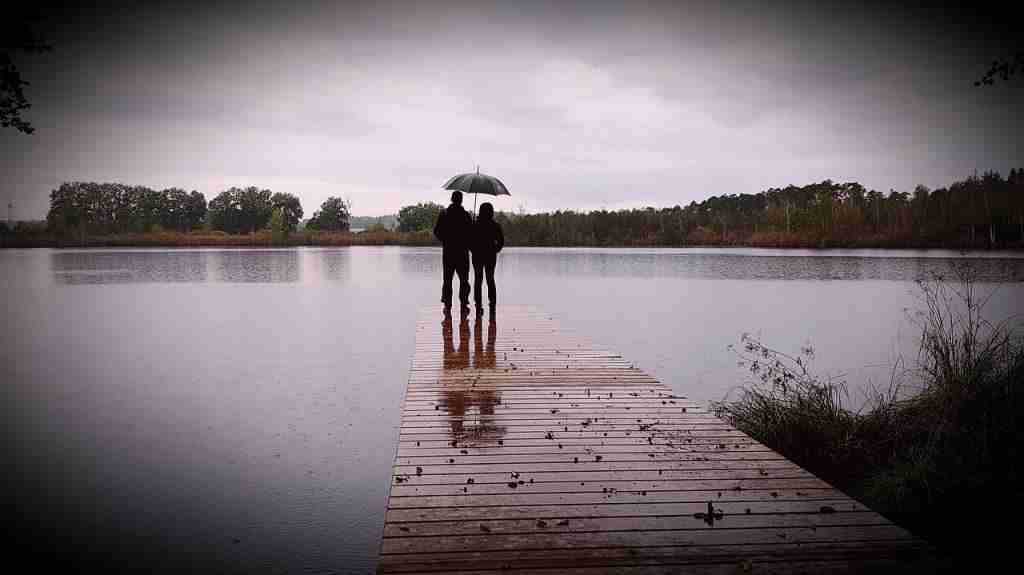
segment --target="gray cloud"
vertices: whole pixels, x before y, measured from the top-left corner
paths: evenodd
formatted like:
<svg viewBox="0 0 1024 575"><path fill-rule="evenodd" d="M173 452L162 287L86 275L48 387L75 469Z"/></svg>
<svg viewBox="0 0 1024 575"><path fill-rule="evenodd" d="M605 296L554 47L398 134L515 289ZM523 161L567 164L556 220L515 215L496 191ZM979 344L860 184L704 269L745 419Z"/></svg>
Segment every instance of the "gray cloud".
<svg viewBox="0 0 1024 575"><path fill-rule="evenodd" d="M33 86L35 136L0 131L0 193L15 200L20 218L43 216L49 190L69 179L109 180L200 189L210 197L229 185L255 184L298 194L310 214L328 195L348 196L362 214L393 212L408 202L445 199L438 186L454 172L481 168L502 178L513 192L498 208L565 209L685 204L712 194L754 192L767 187L825 179L858 180L870 187L908 189L919 182L935 187L975 170L1008 169L1020 159L1020 84L982 90L969 85L992 56L1005 48L998 34L971 35L945 18L892 9L790 4L772 6L656 3L641 7L612 3L447 3L297 4L286 7L168 7L142 11L120 8L108 19L83 16L56 30L56 53L34 59L26 69Z"/></svg>

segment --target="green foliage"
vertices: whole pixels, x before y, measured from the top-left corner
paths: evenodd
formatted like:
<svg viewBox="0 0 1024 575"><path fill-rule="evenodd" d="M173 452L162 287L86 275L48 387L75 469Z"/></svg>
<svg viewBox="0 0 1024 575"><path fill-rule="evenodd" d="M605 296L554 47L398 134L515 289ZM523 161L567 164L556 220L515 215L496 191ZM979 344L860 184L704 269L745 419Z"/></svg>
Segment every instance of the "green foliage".
<svg viewBox="0 0 1024 575"><path fill-rule="evenodd" d="M412 232L432 229L440 213L443 209L443 206L431 202L429 203L419 203L415 205L405 206L400 209L398 216L398 231L405 232Z"/></svg>
<svg viewBox="0 0 1024 575"><path fill-rule="evenodd" d="M974 247L1024 245L1024 169L1012 169L1006 179L994 171L934 190L919 185L911 192L879 193L855 183L835 183L828 180L800 187L773 188L757 194L716 196L682 207L583 212L565 211L534 214L496 214L509 245L570 246L630 246L745 245L787 247L863 246L868 247ZM201 193L172 188L159 192L145 187L75 182L67 183L51 193L51 207L47 219L53 231L65 237L147 231L157 224L168 230L190 230L201 226L230 233L248 233L265 228L275 207L281 208L289 230L294 232L304 214L296 196L257 188L232 188L217 195L208 205ZM306 224L309 230L346 231L352 221L347 204L339 198L329 198ZM398 214L398 232L430 231L443 207L432 202L403 207ZM367 227L372 218L358 219Z"/></svg>
<svg viewBox="0 0 1024 575"><path fill-rule="evenodd" d="M379 226L389 230L393 230L397 228L397 215L390 214L381 216L350 216L350 225L353 229L357 228L368 229L375 226Z"/></svg>
<svg viewBox="0 0 1024 575"><path fill-rule="evenodd" d="M253 186L243 188L233 187L217 195L209 204L210 221L214 229L224 231L228 233L251 233L266 227L271 215L274 206L271 200L272 192L268 189L260 189Z"/></svg>
<svg viewBox="0 0 1024 575"><path fill-rule="evenodd" d="M30 84L22 78L16 61L18 54L35 54L50 51L51 47L36 34L33 26L42 14L38 8L23 6L18 6L14 8L5 8L0 23L0 127L12 127L25 134L32 134L34 130L30 123L22 117L22 113L32 107L24 93L24 88Z"/></svg>
<svg viewBox="0 0 1024 575"><path fill-rule="evenodd" d="M856 450L852 450L848 439L857 434L859 421L856 415L842 408L846 390L844 382L818 378L808 370L814 352L809 346L794 356L769 348L748 334L743 334L739 351L740 363L754 377L754 385L742 390L737 402L715 404L719 414L724 415L742 430L769 445L785 445L787 457L802 465L812 465L817 474L830 481L845 479L846 470L855 468Z"/></svg>
<svg viewBox="0 0 1024 575"><path fill-rule="evenodd" d="M347 231L349 228L349 206L345 201L337 197L330 197L323 203L319 209L306 224L306 229L320 231Z"/></svg>
<svg viewBox="0 0 1024 575"><path fill-rule="evenodd" d="M1019 50L1007 57L995 60L980 79L974 82L974 86L989 86L995 84L998 79L1005 82L1024 74L1024 51Z"/></svg>
<svg viewBox="0 0 1024 575"><path fill-rule="evenodd" d="M73 182L64 184L51 192L47 223L51 231L62 235L91 234L105 234L150 231L157 227L170 230L186 231L201 225L207 210L205 197L197 191L188 193L178 188L170 188L159 191L140 186L130 186L114 183Z"/></svg>
<svg viewBox="0 0 1024 575"><path fill-rule="evenodd" d="M497 216L511 245L574 246L644 246L701 244L781 246L943 246L977 247L1024 242L1024 170L1013 169L1005 180L995 171L967 179L933 191L919 185L912 193L868 191L858 183L836 183L829 180L802 186L769 189L759 193L716 196L681 207L582 212L567 211L533 214L501 214Z"/></svg>
<svg viewBox="0 0 1024 575"><path fill-rule="evenodd" d="M207 213L207 203L204 195L197 191L192 191L188 196L184 204L184 212L183 223L190 229L194 229L202 227L206 219Z"/></svg>
<svg viewBox="0 0 1024 575"><path fill-rule="evenodd" d="M303 216L303 210L300 202L298 198L291 194L278 192L273 195L270 200L275 210L281 210L284 223L288 231L294 231L301 220Z"/></svg>
<svg viewBox="0 0 1024 575"><path fill-rule="evenodd" d="M274 245L283 245L288 236L292 228L288 223L284 207L274 207L269 223L269 227L271 232L271 240Z"/></svg>
<svg viewBox="0 0 1024 575"><path fill-rule="evenodd" d="M921 353L916 368L902 373L897 365L889 391L878 394L865 410L853 412L843 406L844 384L817 377L807 369L807 356L789 357L746 336L738 355L755 380L736 399L713 404L715 411L743 431L859 499L946 548L1005 552L1008 535L1001 524L976 521L984 503L997 496L999 511L1011 516L1024 508L1024 492L1020 489L1024 459L1018 430L1024 414L1024 339L1009 321L993 324L983 314L988 295L980 293L968 263L958 269L956 281L950 283L939 278L920 283L922 308L911 317L921 329ZM914 383L913 393L905 393L904 377ZM969 534L961 528L966 521L973 525Z"/></svg>

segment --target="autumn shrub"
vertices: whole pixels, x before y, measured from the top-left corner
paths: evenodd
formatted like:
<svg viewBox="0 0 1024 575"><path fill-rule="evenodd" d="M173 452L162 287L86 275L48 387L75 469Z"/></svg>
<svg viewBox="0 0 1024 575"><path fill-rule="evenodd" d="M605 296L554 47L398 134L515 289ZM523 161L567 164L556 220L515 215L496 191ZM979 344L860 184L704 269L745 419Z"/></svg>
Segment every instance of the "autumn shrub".
<svg viewBox="0 0 1024 575"><path fill-rule="evenodd" d="M1024 343L1014 317L994 323L983 313L991 293L982 293L968 264L958 266L951 282L939 277L919 282L921 306L910 317L921 330L920 354L912 367L895 366L888 389L876 393L862 409L849 408L845 382L814 374L809 365L814 351L808 347L793 355L777 351L746 334L735 350L752 380L733 398L712 404L716 413L746 433L873 508L950 552L959 561L971 561L969 554L982 552L997 556L1011 548L1011 536L994 516L1011 515L1024 509L1024 492L1021 481L1024 443L1019 424L1024 420Z"/></svg>

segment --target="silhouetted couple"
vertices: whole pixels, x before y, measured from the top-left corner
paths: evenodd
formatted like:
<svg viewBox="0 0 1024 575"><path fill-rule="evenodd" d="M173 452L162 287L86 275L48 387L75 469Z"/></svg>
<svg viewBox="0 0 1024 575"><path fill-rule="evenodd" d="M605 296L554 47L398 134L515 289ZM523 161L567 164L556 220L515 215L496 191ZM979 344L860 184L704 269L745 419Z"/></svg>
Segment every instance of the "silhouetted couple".
<svg viewBox="0 0 1024 575"><path fill-rule="evenodd" d="M441 298L446 315L450 314L453 292L453 277L456 273L459 278L459 297L462 315L468 315L470 288L469 282L470 252L472 252L472 263L475 279L473 292L478 316L482 314L482 282L486 276L490 313L494 315L496 303L496 289L494 275L498 252L503 248L504 240L502 229L494 218L493 204L483 203L480 207L478 216L475 222L462 205L462 192L456 191L451 194L451 203L439 216L434 228L434 234L443 246L443 281Z"/></svg>

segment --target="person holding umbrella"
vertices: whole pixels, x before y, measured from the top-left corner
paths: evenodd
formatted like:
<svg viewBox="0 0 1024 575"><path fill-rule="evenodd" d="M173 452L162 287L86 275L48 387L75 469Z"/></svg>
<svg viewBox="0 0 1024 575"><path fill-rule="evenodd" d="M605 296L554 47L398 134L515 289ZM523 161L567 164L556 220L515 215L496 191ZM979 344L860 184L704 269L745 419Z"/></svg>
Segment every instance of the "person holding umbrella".
<svg viewBox="0 0 1024 575"><path fill-rule="evenodd" d="M451 193L451 204L440 213L433 230L434 235L442 244L443 279L441 300L444 305L444 314L450 317L453 292L453 277L456 273L459 278L459 296L462 315L468 315L470 288L468 275L469 271L469 252L472 229L472 221L470 215L462 206L462 192L457 190Z"/></svg>

